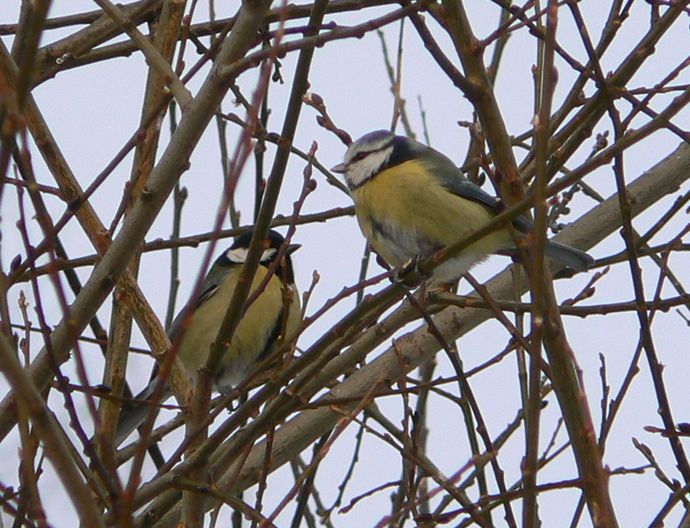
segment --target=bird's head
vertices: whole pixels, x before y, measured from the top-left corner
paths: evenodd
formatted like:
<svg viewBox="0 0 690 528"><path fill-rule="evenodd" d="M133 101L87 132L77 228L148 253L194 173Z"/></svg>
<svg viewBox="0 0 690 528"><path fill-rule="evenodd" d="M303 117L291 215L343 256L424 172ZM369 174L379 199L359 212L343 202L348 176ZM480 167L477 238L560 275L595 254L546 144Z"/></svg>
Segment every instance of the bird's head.
<svg viewBox="0 0 690 528"><path fill-rule="evenodd" d="M269 230L268 234L262 242L262 253L260 259L261 265L268 267L277 258L280 248L285 242L284 237L279 233L273 230ZM247 258L248 250L254 231L251 230L237 237L231 247L225 252L224 256L230 264L244 264ZM285 255L283 264L285 268L285 276L288 283L294 282L293 268L290 255L302 246L298 244L290 244L287 248ZM277 272L277 275L283 276L282 272Z"/></svg>
<svg viewBox="0 0 690 528"><path fill-rule="evenodd" d="M345 154L343 163L337 165L330 170L334 172L344 174L347 185L352 190L357 188L387 167L394 151L396 138L394 134L386 130L377 130L364 135L349 146Z"/></svg>

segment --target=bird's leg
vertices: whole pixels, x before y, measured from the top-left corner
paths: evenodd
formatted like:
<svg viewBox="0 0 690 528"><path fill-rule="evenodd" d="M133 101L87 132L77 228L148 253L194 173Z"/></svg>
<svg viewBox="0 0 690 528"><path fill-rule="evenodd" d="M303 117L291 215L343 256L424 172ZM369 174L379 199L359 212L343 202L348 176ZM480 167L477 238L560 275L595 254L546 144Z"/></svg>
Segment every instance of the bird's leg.
<svg viewBox="0 0 690 528"><path fill-rule="evenodd" d="M216 385L215 389L219 392L223 399L225 408L232 413L246 400L246 391L241 392L231 385Z"/></svg>
<svg viewBox="0 0 690 528"><path fill-rule="evenodd" d="M433 284L433 288L430 293L444 293L446 292L457 293L458 283L456 280L455 282L436 282Z"/></svg>
<svg viewBox="0 0 690 528"><path fill-rule="evenodd" d="M427 292L428 281L427 280L423 280L420 285L418 294L418 298L419 302L422 307L426 308L427 302L426 296Z"/></svg>
<svg viewBox="0 0 690 528"><path fill-rule="evenodd" d="M413 257L398 268L391 268L391 282L395 284L399 284L406 285L404 277L417 266L418 257Z"/></svg>
<svg viewBox="0 0 690 528"><path fill-rule="evenodd" d="M421 255L416 255L399 267L401 268L393 270L393 281L396 282L405 283L404 277L413 271L420 277L421 281L425 281L431 278L432 275L427 273L422 272L419 266L424 257Z"/></svg>

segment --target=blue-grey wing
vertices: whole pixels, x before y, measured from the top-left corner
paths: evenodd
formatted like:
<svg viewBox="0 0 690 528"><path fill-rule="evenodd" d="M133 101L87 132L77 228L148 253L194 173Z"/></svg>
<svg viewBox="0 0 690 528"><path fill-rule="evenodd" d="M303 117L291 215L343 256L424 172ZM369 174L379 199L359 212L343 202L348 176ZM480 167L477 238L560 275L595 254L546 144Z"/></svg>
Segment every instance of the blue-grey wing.
<svg viewBox="0 0 690 528"><path fill-rule="evenodd" d="M437 176L445 188L450 192L458 196L480 203L497 214L500 210L500 203L498 199L485 191L480 187L466 179L466 178L450 159L438 153L434 153L435 155L427 157L430 168ZM513 222L514 226L521 232L529 231L532 227L532 223L524 216L519 216Z"/></svg>
<svg viewBox="0 0 690 528"><path fill-rule="evenodd" d="M448 191L461 197L476 201L484 205L496 213L500 210L499 201L476 185L466 179L459 169L455 166L451 160L442 155L425 157L429 160L430 167L440 180L442 184ZM594 263L594 259L585 252L550 240L546 242L545 253L550 259L554 260L575 271L586 271ZM531 230L533 226L532 222L524 216L519 216L513 220L513 224L518 231L525 233Z"/></svg>

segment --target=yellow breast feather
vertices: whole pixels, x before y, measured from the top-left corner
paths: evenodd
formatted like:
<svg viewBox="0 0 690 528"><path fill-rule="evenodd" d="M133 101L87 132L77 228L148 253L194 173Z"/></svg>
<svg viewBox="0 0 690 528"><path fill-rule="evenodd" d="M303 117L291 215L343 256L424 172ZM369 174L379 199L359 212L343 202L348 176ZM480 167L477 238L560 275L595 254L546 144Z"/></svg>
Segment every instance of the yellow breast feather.
<svg viewBox="0 0 690 528"><path fill-rule="evenodd" d="M414 238L422 249L426 246L428 250L453 244L468 235L477 227L489 221L494 213L478 202L455 195L442 186L426 169L421 161L411 160L381 172L352 192L358 219L363 232L377 251L393 266L401 266L401 255L396 253L396 243L404 245ZM466 248L465 252L491 252L511 246L512 240L507 232L496 232ZM384 240L385 232L401 240ZM376 229L377 224L385 229Z"/></svg>
<svg viewBox="0 0 690 528"><path fill-rule="evenodd" d="M282 289L282 282L274 275L262 292L249 307L239 324L232 338L229 350L221 362L226 371L225 377L230 376L234 382L246 372L264 350L269 339L273 336L284 308ZM192 322L182 341L179 352L181 359L192 376L204 364L220 326L221 318L217 314L224 314L234 292L234 286L242 268L238 267L230 270L216 293L195 310ZM287 333L296 330L295 313L299 322L299 297L294 291L289 308ZM261 266L257 269L252 286L252 292L260 285L267 272L265 267ZM208 315L215 312L215 317Z"/></svg>

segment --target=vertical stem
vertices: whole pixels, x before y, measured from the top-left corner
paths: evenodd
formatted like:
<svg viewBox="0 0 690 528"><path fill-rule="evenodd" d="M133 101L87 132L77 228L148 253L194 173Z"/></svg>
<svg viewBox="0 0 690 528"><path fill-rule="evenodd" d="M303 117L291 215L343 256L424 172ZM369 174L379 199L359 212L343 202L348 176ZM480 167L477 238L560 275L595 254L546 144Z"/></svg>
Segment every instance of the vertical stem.
<svg viewBox="0 0 690 528"><path fill-rule="evenodd" d="M526 412L526 458L523 464L523 485L525 492L523 499L523 526L527 528L536 527L540 525L537 510L537 493L536 488L539 451L540 414L541 404L541 375L540 364L545 310L543 293L545 281L549 281L548 271L544 265L544 252L548 215L548 210L546 201L548 148L551 109L556 80L554 61L554 49L558 15L558 4L553 0L549 0L547 12L546 37L545 43L539 47L538 90L538 99L537 113L534 120L537 176L534 191L535 223L532 234L531 291L532 308L531 319L531 348L529 374L529 391Z"/></svg>

